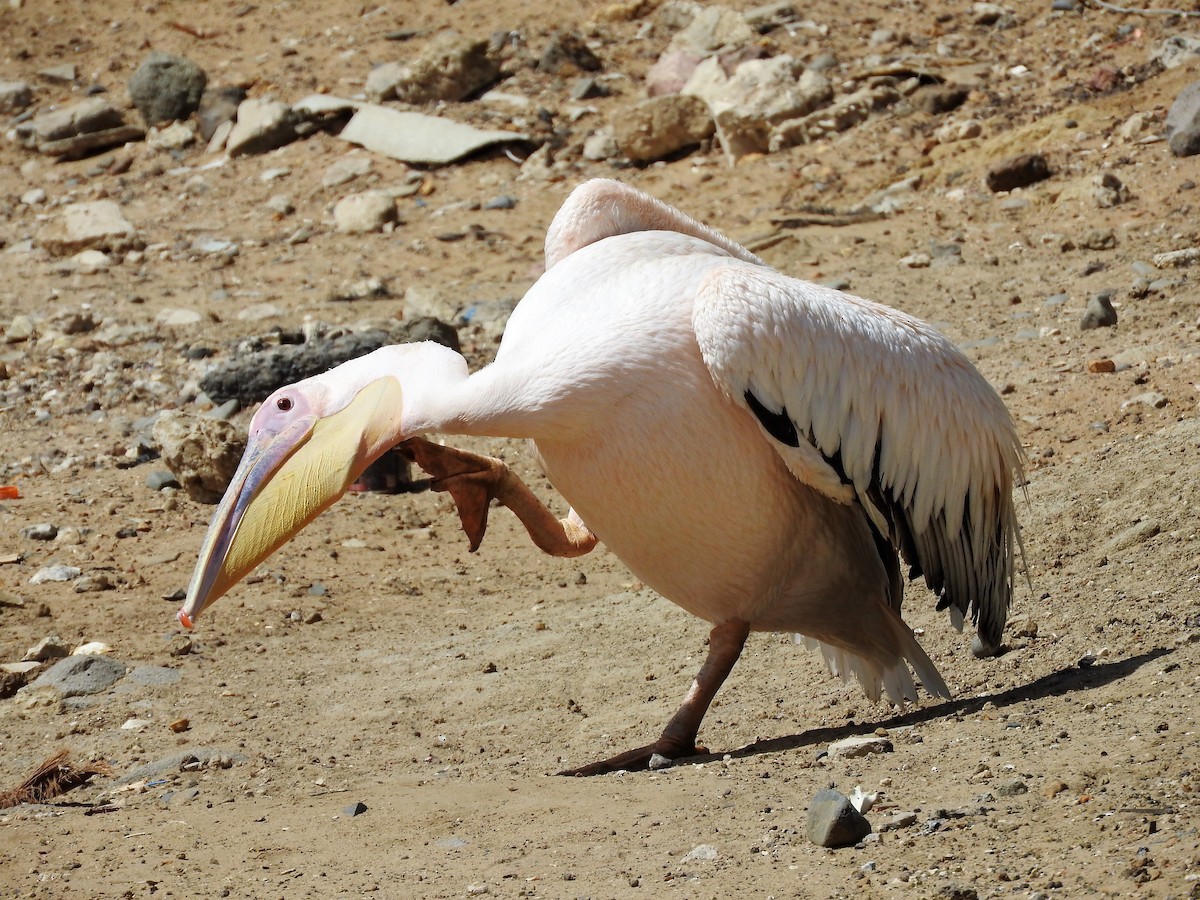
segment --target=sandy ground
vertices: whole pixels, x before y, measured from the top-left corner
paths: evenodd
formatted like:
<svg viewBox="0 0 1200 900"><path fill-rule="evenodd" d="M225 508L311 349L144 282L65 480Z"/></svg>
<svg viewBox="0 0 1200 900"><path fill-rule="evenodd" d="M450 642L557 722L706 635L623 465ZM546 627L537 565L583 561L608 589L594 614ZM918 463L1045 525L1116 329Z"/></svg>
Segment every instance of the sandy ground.
<svg viewBox="0 0 1200 900"><path fill-rule="evenodd" d="M149 47L187 54L218 80L285 97L358 91L370 64L400 57L404 46L383 38L394 29L519 30L535 55L555 28L581 28L595 43L618 89L572 127L562 179L528 178L501 152L428 173L422 204L401 202L403 225L390 235L339 236L328 223L332 203L361 184L322 189L319 176L347 147L324 135L203 172L207 192L184 191L203 153L173 159L138 146L126 174L98 173L95 159L57 165L0 142L0 203L9 245L34 234L60 201L116 198L148 242L176 248L204 235L242 242L232 265L169 251L95 275L65 273L44 253L0 254L0 323L24 312L48 323L88 305L102 328L1 346L0 466L23 497L0 505L0 660L13 661L51 632L70 645L99 639L127 666L180 675L153 685L127 678L88 701L65 704L22 693L0 702L0 787L9 786L60 747L117 770L51 804L0 811L0 894L17 897L444 897L471 894L560 897L1200 897L1196 667L1200 644L1197 381L1200 298L1191 269L1155 271L1168 282L1139 297L1130 289L1155 253L1196 245L1194 162L1119 132L1133 112L1151 113L1150 135L1196 68L1147 70L1150 51L1187 22L1093 11L1051 15L1048 3L1012 2L1013 28L978 27L964 4L810 4L803 13L830 33L773 34L770 43L807 59L831 49L851 72L951 41L956 54L988 70L958 117L983 121L982 137L945 146L929 141L943 117L893 109L836 138L726 168L718 149L637 170L583 162L569 149L640 92L640 79L670 36L653 17L588 26L601 4L365 4L26 3L0 11L0 78L35 78L39 68L70 61L124 104L124 84ZM154 462L129 467L138 418L189 403L208 360L188 361L187 348L206 345L226 359L241 338L313 319L337 325L402 315L406 288L461 304L520 296L540 272L543 229L569 189L591 175L617 175L756 247L772 265L802 278L844 278L852 290L935 321L1004 393L1028 453L1028 490L1021 506L1030 585L1019 588L1003 655L977 661L915 583L905 613L957 698L900 711L867 702L784 635L755 635L700 732L713 754L669 770L569 780L553 773L648 741L675 708L703 657L707 626L646 590L603 548L572 562L542 557L502 509L478 554L470 554L448 501L436 495L346 497L183 636L172 618L212 508L144 486ZM823 787L878 792L875 827L908 810L916 820L853 849L820 850L803 833L808 801ZM871 192L916 173L923 182L906 209L885 221L779 230L771 221L813 203L848 210ZM1011 197L986 192L981 175L998 158L1035 147L1049 154L1055 177ZM33 572L56 561L107 574L116 590L76 594L70 584L29 585ZM523 69L506 86L561 114L571 82ZM566 510L520 444L495 440L466 445L505 457L555 509ZM847 761L823 755L832 739L886 731L894 752ZM367 275L388 279L394 296L341 305L327 301L331 285ZM1114 288L1119 326L1081 333L1077 324L1089 295ZM898 261L935 243L961 245L962 265L910 269ZM1091 201L1092 178L1108 170L1130 188L1132 200L1107 209ZM178 330L155 324L161 310L202 308L206 322ZM46 521L66 533L53 543L26 540L20 529ZM403 181L404 165L375 159L374 184ZM472 360L487 358L489 336L463 329ZM282 221L264 202L283 191L297 210ZM519 198L513 211L478 208L500 192ZM263 303L277 309L266 321L244 321L237 313ZM1094 231L1112 231L1115 247L1083 250ZM490 239L436 240L478 224ZM307 219L316 233L303 245L284 240ZM50 205L32 208L17 199L37 186ZM72 88L39 84L42 95L70 100ZM1089 373L1098 359L1117 360L1116 373Z"/></svg>

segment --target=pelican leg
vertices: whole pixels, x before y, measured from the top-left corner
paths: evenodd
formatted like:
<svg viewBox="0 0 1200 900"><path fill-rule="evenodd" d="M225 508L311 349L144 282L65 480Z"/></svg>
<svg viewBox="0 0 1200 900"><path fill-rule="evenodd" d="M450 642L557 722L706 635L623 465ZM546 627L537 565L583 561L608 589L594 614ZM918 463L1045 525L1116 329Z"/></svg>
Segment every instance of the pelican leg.
<svg viewBox="0 0 1200 900"><path fill-rule="evenodd" d="M549 555L571 558L585 554L595 547L597 539L574 512L564 519L556 518L502 460L440 445L420 438L412 438L398 445L400 452L431 475L431 490L448 492L455 503L472 552L478 548L486 531L490 500L495 499L510 509L521 521L537 546Z"/></svg>
<svg viewBox="0 0 1200 900"><path fill-rule="evenodd" d="M715 626L711 631L708 655L678 711L672 716L658 740L651 744L576 769L561 771L559 775L588 776L623 770L635 770L648 768L651 757L657 754L671 760L694 755L704 751L695 744L701 722L717 692L728 676L739 657L750 631L748 623L738 621L730 621Z"/></svg>

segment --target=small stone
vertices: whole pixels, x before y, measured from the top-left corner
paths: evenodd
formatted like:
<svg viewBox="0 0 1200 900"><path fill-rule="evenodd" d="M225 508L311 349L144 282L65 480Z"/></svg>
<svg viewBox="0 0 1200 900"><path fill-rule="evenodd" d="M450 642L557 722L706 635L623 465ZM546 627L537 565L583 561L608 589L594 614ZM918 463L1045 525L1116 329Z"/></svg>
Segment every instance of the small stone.
<svg viewBox="0 0 1200 900"><path fill-rule="evenodd" d="M697 861L712 861L717 859L719 855L718 851L714 846L703 844L695 847L683 857L682 862Z"/></svg>
<svg viewBox="0 0 1200 900"><path fill-rule="evenodd" d="M993 192L1009 191L1032 184L1050 177L1051 171L1048 162L1042 154L1034 153L1018 155L1004 160L989 168L985 180L986 186Z"/></svg>
<svg viewBox="0 0 1200 900"><path fill-rule="evenodd" d="M33 104L33 91L27 83L19 81L2 81L0 85L0 114L7 115L19 114Z"/></svg>
<svg viewBox="0 0 1200 900"><path fill-rule="evenodd" d="M889 753L893 751L893 744L888 738L877 736L852 736L830 743L828 750L830 757L857 758L877 754Z"/></svg>
<svg viewBox="0 0 1200 900"><path fill-rule="evenodd" d="M495 209L506 210L515 208L518 202L516 197L508 194L504 194L490 199L484 205L483 209Z"/></svg>
<svg viewBox="0 0 1200 900"><path fill-rule="evenodd" d="M1102 327L1112 327L1116 325L1118 320L1117 314L1112 304L1113 293L1109 290L1093 295L1089 300L1080 322L1080 330L1085 331Z"/></svg>
<svg viewBox="0 0 1200 900"><path fill-rule="evenodd" d="M333 211L334 219L339 232L352 234L378 232L387 224L396 221L397 213L395 202L391 195L385 191L373 190L347 196L337 203Z"/></svg>
<svg viewBox="0 0 1200 900"><path fill-rule="evenodd" d="M166 488L174 488L178 489L181 485L175 475L168 470L154 470L147 475L146 482L146 486L151 490L156 491L160 491Z"/></svg>
<svg viewBox="0 0 1200 900"><path fill-rule="evenodd" d="M343 808L343 814L348 817L355 817L365 813L368 809L365 803L359 801L345 807Z"/></svg>
<svg viewBox="0 0 1200 900"><path fill-rule="evenodd" d="M714 133L715 125L707 104L697 97L682 95L671 95L649 99L620 111L612 121L614 138L621 152L635 162L649 162L660 159L699 144Z"/></svg>
<svg viewBox="0 0 1200 900"><path fill-rule="evenodd" d="M1020 795L1028 792L1028 786L1022 780L1014 778L1001 782L995 787L995 791L998 796L1009 797Z"/></svg>
<svg viewBox="0 0 1200 900"><path fill-rule="evenodd" d="M825 789L816 794L808 810L806 823L807 835L813 843L823 847L832 848L855 844L871 833L870 823L851 804L847 797L833 789Z"/></svg>
<svg viewBox="0 0 1200 900"><path fill-rule="evenodd" d="M54 255L67 255L94 248L114 252L121 252L139 247L141 243L134 228L125 218L120 206L111 199L71 204L63 208L56 219L44 228L38 236L38 243Z"/></svg>
<svg viewBox="0 0 1200 900"><path fill-rule="evenodd" d="M152 127L146 135L146 144L155 149L166 151L178 151L190 146L196 142L196 135L190 126L183 122L175 122L161 129Z"/></svg>
<svg viewBox="0 0 1200 900"><path fill-rule="evenodd" d="M369 157L360 155L347 155L337 160L326 169L321 179L322 186L327 187L339 186L366 175L372 170L372 162Z"/></svg>
<svg viewBox="0 0 1200 900"><path fill-rule="evenodd" d="M1154 266L1158 268L1175 268L1189 266L1200 259L1200 248L1191 247L1178 250L1155 254L1153 258Z"/></svg>
<svg viewBox="0 0 1200 900"><path fill-rule="evenodd" d="M1046 782L1041 791L1042 795L1047 798L1052 798L1067 790L1069 786L1064 781L1053 779Z"/></svg>
<svg viewBox="0 0 1200 900"><path fill-rule="evenodd" d="M661 754L653 753L648 763L649 770L660 770L672 767L675 761Z"/></svg>
<svg viewBox="0 0 1200 900"><path fill-rule="evenodd" d="M264 205L270 211L280 217L284 217L290 215L295 211L295 207L288 195L276 194L269 198Z"/></svg>
<svg viewBox="0 0 1200 900"><path fill-rule="evenodd" d="M229 485L245 446L243 433L229 422L192 416L176 411L165 411L158 416L153 427L153 438L159 448L163 463L167 465L191 498L203 503L217 503Z"/></svg>
<svg viewBox="0 0 1200 900"><path fill-rule="evenodd" d="M100 641L90 641L77 646L72 650L71 655L101 655L111 651L111 647L105 643Z"/></svg>
<svg viewBox="0 0 1200 900"><path fill-rule="evenodd" d="M107 573L98 571L82 575L73 582L73 589L75 593L83 593L100 592L115 589L116 585ZM124 537L121 531L118 531L117 537ZM131 530L131 536L138 532Z"/></svg>
<svg viewBox="0 0 1200 900"><path fill-rule="evenodd" d="M58 534L58 527L50 523L39 523L22 527L19 533L22 538L30 540L45 541L53 540Z"/></svg>
<svg viewBox="0 0 1200 900"><path fill-rule="evenodd" d="M370 298L379 298L389 296L389 292L386 282L377 278L369 277L344 282L331 292L329 299L334 302L350 302Z"/></svg>
<svg viewBox="0 0 1200 900"><path fill-rule="evenodd" d="M204 90L197 113L201 138L206 142L211 142L219 128L227 123L231 126L236 118L239 106L246 98L246 90L234 86L215 87L209 86Z"/></svg>
<svg viewBox="0 0 1200 900"><path fill-rule="evenodd" d="M44 80L52 83L61 84L69 84L74 82L77 77L77 69L75 65L70 63L66 63L48 67L38 71L38 76Z"/></svg>
<svg viewBox="0 0 1200 900"><path fill-rule="evenodd" d="M22 661L33 662L44 662L54 659L65 658L71 653L58 635L48 635L27 650Z"/></svg>
<svg viewBox="0 0 1200 900"><path fill-rule="evenodd" d="M81 570L77 567L58 564L41 568L29 580L29 584L41 584L51 582L68 582L80 576Z"/></svg>
<svg viewBox="0 0 1200 900"><path fill-rule="evenodd" d="M252 98L244 101L238 107L237 119L226 141L226 151L230 157L267 152L296 140L295 116L290 105L279 101Z"/></svg>
<svg viewBox="0 0 1200 900"><path fill-rule="evenodd" d="M1169 109L1166 122L1166 136L1169 147L1176 156L1185 157L1200 153L1200 80L1188 85L1179 93Z"/></svg>
<svg viewBox="0 0 1200 900"><path fill-rule="evenodd" d="M143 61L130 79L128 89L131 99L147 124L151 126L187 118L198 109L207 83L207 76L201 68L186 58L153 50Z"/></svg>
<svg viewBox="0 0 1200 900"><path fill-rule="evenodd" d="M1116 364L1112 359L1106 358L1100 358L1087 361L1087 372L1095 374L1110 374L1116 372Z"/></svg>
<svg viewBox="0 0 1200 900"><path fill-rule="evenodd" d="M443 31L435 36L420 53L406 63L387 63L372 70L367 77L365 87L368 98L377 103L394 98L408 104L423 104L438 101L462 101L484 89L500 76L498 61L488 53L487 41L466 37L454 31Z"/></svg>
<svg viewBox="0 0 1200 900"><path fill-rule="evenodd" d="M180 733L189 730L190 726L190 722L188 718L180 718L171 722L168 726L173 733Z"/></svg>

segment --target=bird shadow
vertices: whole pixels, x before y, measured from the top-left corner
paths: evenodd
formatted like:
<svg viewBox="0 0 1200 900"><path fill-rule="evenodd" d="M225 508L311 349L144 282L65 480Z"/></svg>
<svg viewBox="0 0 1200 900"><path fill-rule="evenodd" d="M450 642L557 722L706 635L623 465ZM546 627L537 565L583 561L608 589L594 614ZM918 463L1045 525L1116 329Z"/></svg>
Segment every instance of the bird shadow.
<svg viewBox="0 0 1200 900"><path fill-rule="evenodd" d="M1048 698L1096 688L1126 677L1144 665L1172 652L1169 648L1156 648L1144 653L1108 663L1095 663L1089 666L1074 665L1051 672L1029 683L996 693L949 701L869 722L811 729L797 734L759 740L728 753L700 755L690 758L686 762L706 762L726 758L748 758L766 754L782 752L871 732L878 728L894 729L924 723L943 718L978 713L989 702L999 709L1036 699Z"/></svg>

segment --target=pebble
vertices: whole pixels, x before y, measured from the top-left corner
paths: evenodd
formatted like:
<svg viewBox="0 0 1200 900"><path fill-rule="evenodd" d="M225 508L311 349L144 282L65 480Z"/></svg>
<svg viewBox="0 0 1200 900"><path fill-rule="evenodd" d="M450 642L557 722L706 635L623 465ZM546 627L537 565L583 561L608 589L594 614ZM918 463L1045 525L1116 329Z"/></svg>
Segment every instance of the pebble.
<svg viewBox="0 0 1200 900"><path fill-rule="evenodd" d="M290 105L282 102L264 99L251 98L243 101L238 107L237 118L225 142L225 150L231 158L242 155L263 153L285 145L296 139L295 116Z"/></svg>
<svg viewBox="0 0 1200 900"><path fill-rule="evenodd" d="M0 81L0 114L7 115L19 114L33 104L33 93L31 88L26 82L18 81Z"/></svg>
<svg viewBox="0 0 1200 900"><path fill-rule="evenodd" d="M369 233L380 231L385 225L397 221L397 212L394 200L390 194L381 190L374 190L349 195L338 202L332 212L338 232L353 234Z"/></svg>
<svg viewBox="0 0 1200 900"><path fill-rule="evenodd" d="M52 540L58 535L58 527L50 523L40 523L26 526L20 529L19 533L22 538L39 541L47 541Z"/></svg>
<svg viewBox="0 0 1200 900"><path fill-rule="evenodd" d="M350 154L338 159L327 168L321 178L322 187L334 187L342 185L364 176L371 172L373 163L369 157L362 155Z"/></svg>
<svg viewBox="0 0 1200 900"><path fill-rule="evenodd" d="M418 53L409 57L404 63L386 63L373 69L366 78L365 89L368 99L375 103L396 99L404 103L418 105L440 101L459 102L483 90L500 76L498 59L488 52L487 41L465 36L453 31L443 31L438 34Z"/></svg>
<svg viewBox="0 0 1200 900"><path fill-rule="evenodd" d="M1186 157L1200 153L1200 80L1188 85L1177 95L1168 112L1166 122L1166 135L1168 145L1175 156Z"/></svg>
<svg viewBox="0 0 1200 900"><path fill-rule="evenodd" d="M1090 298L1080 321L1080 330L1085 331L1103 327L1112 327L1117 324L1118 316L1112 304L1113 291L1104 291L1094 295Z"/></svg>
<svg viewBox="0 0 1200 900"><path fill-rule="evenodd" d="M719 856L719 852L714 846L703 844L695 847L684 856L681 861L685 863L691 861L711 861L716 860Z"/></svg>
<svg viewBox="0 0 1200 900"><path fill-rule="evenodd" d="M1100 358L1087 361L1087 369L1089 373L1098 374L1110 374L1116 372L1116 364L1112 359L1106 358Z"/></svg>
<svg viewBox="0 0 1200 900"><path fill-rule="evenodd" d="M162 460L191 498L203 503L217 503L228 486L245 447L244 433L229 422L191 415L180 411L168 410L158 416L152 430L153 440L159 449Z"/></svg>
<svg viewBox="0 0 1200 900"><path fill-rule="evenodd" d="M517 198L508 194L503 194L488 200L482 208L491 210L496 209L506 210L515 208L518 202Z"/></svg>
<svg viewBox="0 0 1200 900"><path fill-rule="evenodd" d="M620 152L635 162L651 162L695 146L713 134L716 127L707 104L697 97L679 94L651 98L619 111L612 120L614 138Z"/></svg>
<svg viewBox="0 0 1200 900"><path fill-rule="evenodd" d="M821 847L833 848L855 844L871 833L870 823L851 804L848 798L836 790L823 789L814 796L807 813L806 828L809 840Z"/></svg>
<svg viewBox="0 0 1200 900"><path fill-rule="evenodd" d="M48 635L27 650L22 661L39 663L67 657L71 653L58 635Z"/></svg>
<svg viewBox="0 0 1200 900"><path fill-rule="evenodd" d="M29 584L41 584L51 582L65 582L70 581L80 576L82 570L78 567L60 564L41 567L29 580Z"/></svg>
<svg viewBox="0 0 1200 900"><path fill-rule="evenodd" d="M117 253L140 248L141 243L134 228L125 217L118 203L110 199L70 204L64 207L52 221L38 233L37 243L53 254L63 256L73 254L86 249L99 249Z"/></svg>
<svg viewBox="0 0 1200 900"><path fill-rule="evenodd" d="M92 641L81 644L72 650L71 655L75 656L82 655L101 655L111 651L111 647L105 643L100 641Z"/></svg>
<svg viewBox="0 0 1200 900"><path fill-rule="evenodd" d="M831 743L828 748L830 758L858 758L876 754L891 753L894 748L892 743L887 737L873 736L852 736Z"/></svg>
<svg viewBox="0 0 1200 900"><path fill-rule="evenodd" d="M999 783L995 788L995 792L998 796L1009 797L1020 795L1028 792L1028 786L1022 780L1014 778Z"/></svg>
<svg viewBox="0 0 1200 900"><path fill-rule="evenodd" d="M367 805L361 801L359 801L345 807L343 808L343 814L348 817L356 817L368 811Z"/></svg>
<svg viewBox="0 0 1200 900"><path fill-rule="evenodd" d="M224 125L231 126L240 105L246 98L246 91L240 87L232 86L217 87L207 86L203 93L197 112L201 138L207 142L212 141L218 130Z"/></svg>
<svg viewBox="0 0 1200 900"><path fill-rule="evenodd" d="M1030 185L1050 177L1051 173L1048 161L1042 154L1034 153L1030 154L1022 154L1002 160L991 167L986 174L985 183L989 190L996 192L1009 191Z"/></svg>
<svg viewBox="0 0 1200 900"><path fill-rule="evenodd" d="M1153 258L1153 265L1158 268L1169 268L1190 266L1200 258L1200 248L1192 247L1155 254Z"/></svg>
<svg viewBox="0 0 1200 900"><path fill-rule="evenodd" d="M168 470L159 469L150 472L146 478L146 486L153 491L160 491L166 488L178 488L181 486L178 480L173 473Z"/></svg>

